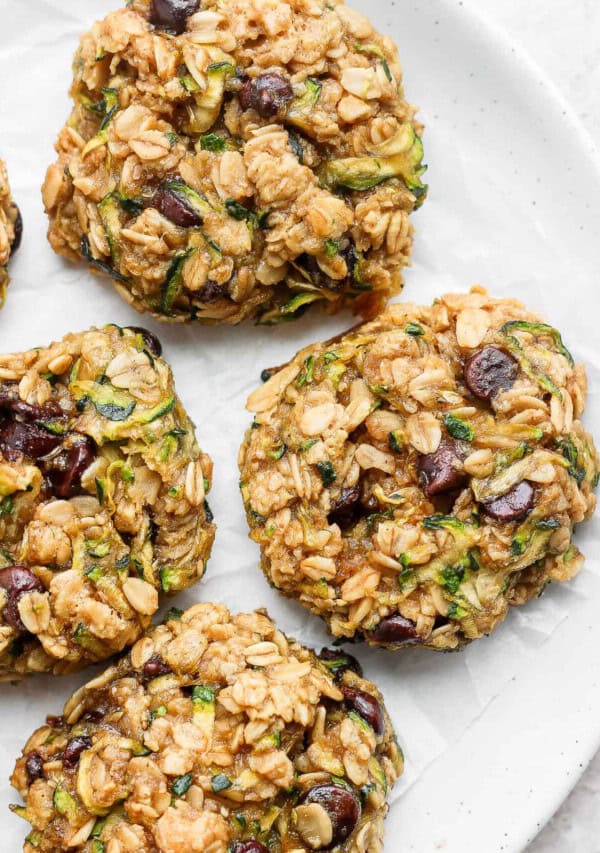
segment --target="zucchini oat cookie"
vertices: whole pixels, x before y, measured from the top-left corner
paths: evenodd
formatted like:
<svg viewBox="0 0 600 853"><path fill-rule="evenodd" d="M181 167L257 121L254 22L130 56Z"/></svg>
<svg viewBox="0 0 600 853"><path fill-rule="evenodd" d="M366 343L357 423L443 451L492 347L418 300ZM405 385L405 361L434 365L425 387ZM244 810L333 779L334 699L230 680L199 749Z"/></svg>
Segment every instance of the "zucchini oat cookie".
<svg viewBox="0 0 600 853"><path fill-rule="evenodd" d="M418 643L436 649L452 649L492 631L512 605L522 604L540 593L549 580L567 580L576 574L584 559L572 541L574 525L592 516L599 458L579 419L584 409L586 382L584 367L574 364L558 333L513 299L493 299L479 287L466 295L446 295L429 307L395 304L373 322L355 329L333 342L309 346L251 395L247 407L257 414L240 452L241 486L252 538L261 545L263 570L276 587L325 619L334 635L367 639L369 643L391 647Z"/></svg>
<svg viewBox="0 0 600 853"><path fill-rule="evenodd" d="M412 240L409 215L424 199L422 148L414 108L405 101L397 49L389 37L378 34L366 18L337 0L205 0L131 0L126 8L111 13L82 37L74 65L73 112L57 142L58 159L48 170L42 194L50 219L49 240L55 250L73 259L82 258L113 277L117 290L130 304L163 320L238 323L248 317L259 317L262 324L292 319L316 301L332 312L350 304L362 316L373 316L402 285L402 269L408 262Z"/></svg>
<svg viewBox="0 0 600 853"><path fill-rule="evenodd" d="M62 718L52 718L28 740L11 780L26 802L12 809L34 826L24 846L25 853L57 853L64 850L97 853L294 853L334 849L340 853L381 853L387 790L402 771L403 759L379 691L352 668L353 658L324 650L323 660L280 632L264 611L232 616L224 606L201 602L184 613L177 611L139 640L128 654L68 700Z"/></svg>
<svg viewBox="0 0 600 853"><path fill-rule="evenodd" d="M22 218L18 207L12 198L8 176L5 162L0 158L0 308L4 304L9 278L7 266L11 256L20 246L22 235Z"/></svg>
<svg viewBox="0 0 600 853"><path fill-rule="evenodd" d="M144 329L109 327L68 335L60 342L19 354L0 356L0 680L37 672L63 673L112 655L138 639L158 607L158 589L168 592L186 588L202 576L215 533L205 496L211 485L212 462L198 447L192 424L177 397L170 368L160 356L160 343Z"/></svg>

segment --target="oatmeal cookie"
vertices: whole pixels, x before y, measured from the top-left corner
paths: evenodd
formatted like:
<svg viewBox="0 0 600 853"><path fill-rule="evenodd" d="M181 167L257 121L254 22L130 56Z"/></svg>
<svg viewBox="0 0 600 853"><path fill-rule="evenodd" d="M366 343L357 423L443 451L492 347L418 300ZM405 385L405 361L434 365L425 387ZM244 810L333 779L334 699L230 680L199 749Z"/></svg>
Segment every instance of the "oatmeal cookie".
<svg viewBox="0 0 600 853"><path fill-rule="evenodd" d="M261 545L263 569L274 586L324 618L335 636L363 638L372 644L392 647L417 643L436 649L453 649L492 631L511 607L538 595L549 581L572 579L584 560L572 539L574 525L592 516L599 457L580 421L587 389L584 367L575 365L558 332L513 299L493 299L480 287L470 293L444 296L430 307L395 304L373 322L356 328L333 342L307 347L250 396L247 407L257 414L240 452L241 487L252 538Z"/></svg>
<svg viewBox="0 0 600 853"><path fill-rule="evenodd" d="M159 589L169 593L190 586L203 574L215 534L206 498L211 482L212 462L197 446L193 426L176 395L171 370L161 356L159 340L145 329L110 326L68 336L50 346L0 358L0 680L35 672L64 673L117 653L140 637L158 607Z"/></svg>
<svg viewBox="0 0 600 853"><path fill-rule="evenodd" d="M18 207L12 198L5 161L0 158L0 308L4 304L9 278L7 266L10 258L20 245L22 236L22 218Z"/></svg>
<svg viewBox="0 0 600 853"><path fill-rule="evenodd" d="M130 0L126 8L111 13L83 36L74 63L73 112L57 141L58 159L48 170L42 193L50 219L49 240L55 250L75 260L81 258L111 276L120 295L140 311L149 311L161 320L237 323L250 316L267 325L295 318L314 302L333 312L349 305L364 317L372 317L402 285L402 268L408 263L413 234L408 215L425 200L420 130L413 107L405 101L397 49L391 39L376 32L367 18L337 0L205 0Z"/></svg>
<svg viewBox="0 0 600 853"><path fill-rule="evenodd" d="M48 724L32 735L15 767L12 782L27 804L12 809L34 826L24 846L25 853L55 853L68 850L95 853L286 853L333 849L347 853L381 853L387 791L402 771L403 759L380 693L372 683L363 679L353 657L323 649L320 657L280 632L264 611L232 616L223 605L200 603L185 612L175 611L137 642L130 653L73 695L65 706L63 718L48 718Z"/></svg>

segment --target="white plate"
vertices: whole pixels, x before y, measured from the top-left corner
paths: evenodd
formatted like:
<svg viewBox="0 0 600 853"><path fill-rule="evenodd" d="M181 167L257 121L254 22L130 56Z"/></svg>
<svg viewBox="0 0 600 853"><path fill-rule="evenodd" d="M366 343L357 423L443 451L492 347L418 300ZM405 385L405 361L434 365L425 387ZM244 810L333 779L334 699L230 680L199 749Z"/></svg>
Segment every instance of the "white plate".
<svg viewBox="0 0 600 853"><path fill-rule="evenodd" d="M598 305L596 277L600 264L600 171L589 141L555 91L543 80L538 70L459 0L355 0L400 43L409 98L422 104L431 196L414 220L418 231L414 266L407 274L406 298L427 301L443 291L484 283L496 294L518 295L559 325L576 356L589 364L590 391L587 424L599 423L600 362L594 313ZM493 637L477 642L460 656L359 650L368 674L380 682L407 753L407 768L388 819L386 850L402 852L491 853L522 850L562 800L600 743L600 625L596 603L600 597L599 523L582 528L577 539L590 559L575 583L551 588L540 600L511 615ZM9 162L14 189L25 218L25 243L15 263L7 304L0 317L2 351L42 343L71 330L111 321L124 324L143 321L112 293L111 285L55 258L47 247L39 190L55 134L66 116L70 61L79 31L114 6L116 0L84 0L66 5L62 0L0 0L0 55L2 151ZM248 541L237 486L236 451L248 419L242 405L263 367L279 363L303 343L338 332L350 320L313 317L280 329L238 329L164 328L145 322L161 334L181 395L198 424L201 443L215 458L215 487L211 500L220 529L206 582L180 599L213 598L241 610L265 604L286 630L315 645L326 639L319 623L269 589L256 568L258 550ZM47 712L57 713L70 690L85 679L83 675L66 680L42 678L12 688L5 685L0 696L0 777L5 780L25 739ZM20 850L25 826L1 811L2 850ZM0 792L1 806L17 798L5 783Z"/></svg>

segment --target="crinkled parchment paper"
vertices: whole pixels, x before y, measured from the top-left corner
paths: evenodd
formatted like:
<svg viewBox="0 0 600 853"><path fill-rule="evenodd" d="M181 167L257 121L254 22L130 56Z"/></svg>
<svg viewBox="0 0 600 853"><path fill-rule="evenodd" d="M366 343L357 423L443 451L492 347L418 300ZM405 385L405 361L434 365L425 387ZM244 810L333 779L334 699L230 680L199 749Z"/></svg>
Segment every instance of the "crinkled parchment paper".
<svg viewBox="0 0 600 853"><path fill-rule="evenodd" d="M120 0L0 0L0 153L8 162L14 192L25 222L23 246L14 262L6 306L0 314L0 351L18 350L58 338L68 331L106 323L146 325L159 334L174 369L178 391L196 423L200 442L215 461L214 487L210 500L219 529L205 581L176 600L180 607L202 598L222 601L235 610L266 606L284 631L318 647L328 641L319 621L272 591L258 569L258 548L249 541L238 487L237 450L250 418L243 405L264 367L280 364L305 343L336 334L354 322L349 315L332 318L313 316L279 328L215 328L164 326L142 318L119 299L109 282L55 257L45 240L46 223L39 190L57 132L67 116L71 60L79 34ZM564 129L551 139L514 79L499 87L484 55L457 54L450 34L465 27L457 3L426 0L406 8L363 0L356 3L399 41L406 74L408 96L422 104L431 196L414 220L417 231L415 265L407 272L406 299L426 302L445 291L483 283L496 295L517 295L561 327L576 357L589 363L590 394L586 425L599 421L600 360L592 310L599 305L594 281L600 250L592 249L585 207L572 192L583 176L569 160ZM381 686L407 756L406 773L395 790L388 828L389 850L404 850L397 831L412 820L403 810L401 795L480 720L509 686L533 668L555 678L546 643L570 620L577 620L590 596L600 595L598 562L590 559L579 579L567 586L552 588L527 608L512 614L494 635L457 654L442 655L416 650L394 654L355 647L368 675ZM90 672L66 679L40 678L0 689L0 796L2 809L17 797L6 781L26 737L50 713L59 713L70 691L91 676ZM1 850L19 850L26 828L19 819L0 810ZM598 524L580 531L579 542L590 558L598 552ZM458 765L449 796L466 783ZM424 802L420 806L435 814L435 804Z"/></svg>

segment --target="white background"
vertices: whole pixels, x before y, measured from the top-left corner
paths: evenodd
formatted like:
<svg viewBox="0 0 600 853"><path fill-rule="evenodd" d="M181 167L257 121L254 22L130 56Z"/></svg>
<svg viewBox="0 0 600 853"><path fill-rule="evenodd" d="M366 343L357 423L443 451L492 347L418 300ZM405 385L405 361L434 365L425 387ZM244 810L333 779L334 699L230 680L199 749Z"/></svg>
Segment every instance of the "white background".
<svg viewBox="0 0 600 853"><path fill-rule="evenodd" d="M478 0L478 8L495 22L504 27L512 39L519 42L567 97L591 134L596 145L600 148L600 3L596 0ZM600 752L595 758L571 795L533 844L529 846L527 853L598 853L600 846Z"/></svg>

